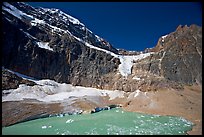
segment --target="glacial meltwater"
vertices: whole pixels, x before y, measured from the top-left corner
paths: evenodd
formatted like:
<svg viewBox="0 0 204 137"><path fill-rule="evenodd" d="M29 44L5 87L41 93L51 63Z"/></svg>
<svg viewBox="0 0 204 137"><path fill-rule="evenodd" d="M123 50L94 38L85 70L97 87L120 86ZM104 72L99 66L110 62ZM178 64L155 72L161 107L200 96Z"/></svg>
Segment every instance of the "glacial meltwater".
<svg viewBox="0 0 204 137"><path fill-rule="evenodd" d="M156 135L160 134L164 135L168 134L171 135L186 134L186 132L192 129L193 123L181 117L171 116L163 116L146 114L131 112L124 111L120 108L116 108L109 110L105 110L95 113L91 114L71 115L67 115L59 117L50 117L38 119L20 123L10 126L2 128L2 135L11 134L32 135L30 134L39 135L58 135L56 134L65 135L91 135L89 134L96 135L138 135L136 134L145 135Z"/></svg>

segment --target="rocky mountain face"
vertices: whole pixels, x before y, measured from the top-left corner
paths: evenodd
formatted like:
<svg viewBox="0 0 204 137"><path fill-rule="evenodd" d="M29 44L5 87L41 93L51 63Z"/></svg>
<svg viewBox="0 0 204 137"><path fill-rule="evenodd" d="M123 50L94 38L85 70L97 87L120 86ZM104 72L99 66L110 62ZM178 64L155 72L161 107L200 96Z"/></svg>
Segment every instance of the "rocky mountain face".
<svg viewBox="0 0 204 137"><path fill-rule="evenodd" d="M35 85L37 84L31 81L27 80L26 80L20 77L15 74L14 74L3 68L2 71L2 90L14 89L19 88L17 87L21 84L25 84L31 86Z"/></svg>
<svg viewBox="0 0 204 137"><path fill-rule="evenodd" d="M112 47L110 43L91 32L88 28L78 20L63 12L57 9L34 8L24 3L19 2L15 3L10 3L4 2L2 8L2 37L3 41L2 50L2 66L19 73L39 79L51 79L61 83L70 83L74 85L79 85L89 87L94 87L104 89L114 89L126 91L134 91L138 89L142 91L155 90L159 88L173 88L182 89L182 85L187 84L202 84L202 28L196 25L186 26L180 26L173 32L160 38L157 44L154 48L145 50L144 52L130 52L123 50L118 50ZM2 71L3 77L5 77L5 71ZM124 66L129 66L129 68L124 68ZM124 64L128 62L130 64ZM127 74L122 72L128 72Z"/></svg>
<svg viewBox="0 0 204 137"><path fill-rule="evenodd" d="M35 9L23 3L3 3L3 19L2 17L3 25L3 45L2 63L5 67L17 72L40 79L45 78L53 79L59 82L63 82L77 84L83 83L88 86L94 81L91 80L99 78L100 76L116 70L119 63L117 59L115 59L110 55L85 45L83 39L87 41L95 46L112 52L117 53L116 49L103 39L96 36L77 20L56 9L42 9L44 8ZM52 50L41 48L42 46L51 48Z"/></svg>
<svg viewBox="0 0 204 137"><path fill-rule="evenodd" d="M185 26L187 25L183 26L179 25L176 31L169 34L165 36L163 36L159 39L157 45L153 48L149 50L158 53L156 54L155 54L150 58L149 63L149 71L154 74L161 76L162 76L166 79L184 84L188 84L197 83L202 85L202 28L198 26L194 25L189 26L191 27Z"/></svg>

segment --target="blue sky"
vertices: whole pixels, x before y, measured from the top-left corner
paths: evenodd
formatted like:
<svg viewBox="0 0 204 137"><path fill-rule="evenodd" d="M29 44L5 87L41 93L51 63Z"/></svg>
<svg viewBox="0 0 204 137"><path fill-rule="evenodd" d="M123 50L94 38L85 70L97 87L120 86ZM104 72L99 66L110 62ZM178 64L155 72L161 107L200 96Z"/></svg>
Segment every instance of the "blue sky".
<svg viewBox="0 0 204 137"><path fill-rule="evenodd" d="M128 50L134 50L141 51L146 48L150 48L155 46L160 36L173 32L176 29L178 25L188 25L194 24L202 26L202 8L201 3L191 2L26 2L34 7L57 8L70 15L78 19L88 28L94 33L105 39L111 43L115 48L120 48Z"/></svg>

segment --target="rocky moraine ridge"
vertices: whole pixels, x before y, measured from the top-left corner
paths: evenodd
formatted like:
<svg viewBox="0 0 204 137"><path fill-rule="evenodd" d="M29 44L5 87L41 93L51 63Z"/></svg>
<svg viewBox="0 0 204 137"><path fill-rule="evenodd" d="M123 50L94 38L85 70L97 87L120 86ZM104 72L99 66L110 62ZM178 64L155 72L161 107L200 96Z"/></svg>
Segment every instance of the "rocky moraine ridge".
<svg viewBox="0 0 204 137"><path fill-rule="evenodd" d="M186 26L178 26L175 31L159 38L158 42L154 48L147 49L142 52L132 52L124 50L119 50L113 47L110 43L93 32L77 19L57 9L35 8L21 2L4 2L2 6L2 66L2 90L13 89L17 88L21 84L25 84L32 86L37 84L31 81L23 79L11 72L12 71L31 77L38 79L50 79L60 83L65 83L77 86L91 87L100 89L113 90L121 90L127 92L132 92L139 89L141 91L154 91L163 88L183 89L183 85L191 85L196 84L202 86L202 28L196 25Z"/></svg>

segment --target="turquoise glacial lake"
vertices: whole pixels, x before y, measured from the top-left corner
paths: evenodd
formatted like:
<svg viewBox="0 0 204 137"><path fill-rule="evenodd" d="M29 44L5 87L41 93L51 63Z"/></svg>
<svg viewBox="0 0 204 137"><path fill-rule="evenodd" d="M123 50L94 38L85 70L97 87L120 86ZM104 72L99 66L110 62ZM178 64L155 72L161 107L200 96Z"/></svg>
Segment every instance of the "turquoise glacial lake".
<svg viewBox="0 0 204 137"><path fill-rule="evenodd" d="M181 117L171 116L164 116L145 114L132 112L128 112L124 111L120 108L116 108L109 110L104 110L97 113L90 114L72 115L66 115L62 117L50 117L38 119L20 123L10 126L2 128L2 134L5 135L53 135L107 135L164 135L179 135L186 134L186 132L192 129L193 123Z"/></svg>

